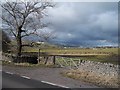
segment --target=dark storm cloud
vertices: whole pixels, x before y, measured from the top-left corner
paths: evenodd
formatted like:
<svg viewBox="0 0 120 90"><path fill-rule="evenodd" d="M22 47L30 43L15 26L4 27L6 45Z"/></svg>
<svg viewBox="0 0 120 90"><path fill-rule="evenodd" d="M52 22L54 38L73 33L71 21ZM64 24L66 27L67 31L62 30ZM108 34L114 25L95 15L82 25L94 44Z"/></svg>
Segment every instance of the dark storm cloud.
<svg viewBox="0 0 120 90"><path fill-rule="evenodd" d="M118 32L118 5L116 1L116 3L114 2L83 2L74 2L70 3L59 3L55 4L57 5L54 9L50 9L48 10L49 14L49 17L46 19L52 23L50 30L54 30L57 36L56 41L69 42L69 44L74 44L81 45L85 44L96 45L106 45L111 44L109 45L117 44Z"/></svg>

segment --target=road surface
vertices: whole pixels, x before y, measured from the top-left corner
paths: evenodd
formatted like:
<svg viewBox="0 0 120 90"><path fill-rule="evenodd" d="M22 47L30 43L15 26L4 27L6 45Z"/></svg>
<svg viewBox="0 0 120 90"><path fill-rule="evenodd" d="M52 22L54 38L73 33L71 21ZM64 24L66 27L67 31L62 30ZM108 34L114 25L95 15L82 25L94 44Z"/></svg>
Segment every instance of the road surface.
<svg viewBox="0 0 120 90"><path fill-rule="evenodd" d="M28 90L26 89L31 90L38 90L42 89L40 90L45 89L50 89L54 90L52 89L57 90L89 90L90 88L80 88L82 89L78 88L71 88L63 86L58 86L54 84L43 81L40 81L34 80L28 77L16 75L17 74L13 74L9 72L2 72L0 70L0 73L2 73L2 90ZM90 89L93 90L99 89L98 90L100 89L101 90L117 90L119 89L104 88L92 88Z"/></svg>
<svg viewBox="0 0 120 90"><path fill-rule="evenodd" d="M15 74L10 73L2 72L2 88L65 88L63 87L58 86L50 84L49 84L46 82L34 80L24 76L20 76ZM71 90L69 89L66 87L65 86L66 90Z"/></svg>
<svg viewBox="0 0 120 90"><path fill-rule="evenodd" d="M47 68L43 67L27 67L11 66L4 66L2 67L3 71L8 72L12 72L10 73L16 74L22 76L26 76L31 78L32 79L40 81L45 81L56 84L69 87L72 88L99 88L99 87L93 84L85 82L78 80L73 79L71 78L65 77L59 73L66 71L66 69L62 68L49 68L45 67Z"/></svg>

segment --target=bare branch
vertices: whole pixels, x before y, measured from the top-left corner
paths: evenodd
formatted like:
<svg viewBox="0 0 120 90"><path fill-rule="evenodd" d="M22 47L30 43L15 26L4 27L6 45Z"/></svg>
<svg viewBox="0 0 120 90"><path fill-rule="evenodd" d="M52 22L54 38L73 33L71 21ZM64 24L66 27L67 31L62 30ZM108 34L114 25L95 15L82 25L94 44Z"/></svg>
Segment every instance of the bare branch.
<svg viewBox="0 0 120 90"><path fill-rule="evenodd" d="M44 37L45 40L48 40L48 38L52 37L52 34L47 34L47 33L43 35L42 35L36 32L39 30L45 27L47 27L47 24L44 24L42 21L43 17L44 19L45 14L46 13L44 13L48 6L49 7L53 7L53 5L49 2L33 2L35 1L30 2L26 2L20 1L22 2L7 2L2 5L1 6L3 11L2 16L3 23L8 26L9 26L8 28L15 37L17 41L17 46L18 54L19 56L21 51L22 45L22 38L27 36L34 35Z"/></svg>

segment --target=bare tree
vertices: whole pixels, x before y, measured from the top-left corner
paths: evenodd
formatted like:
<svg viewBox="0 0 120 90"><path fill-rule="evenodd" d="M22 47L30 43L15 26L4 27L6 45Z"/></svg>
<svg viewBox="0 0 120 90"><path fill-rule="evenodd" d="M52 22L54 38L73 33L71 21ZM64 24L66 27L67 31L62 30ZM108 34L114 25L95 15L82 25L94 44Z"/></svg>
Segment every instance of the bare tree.
<svg viewBox="0 0 120 90"><path fill-rule="evenodd" d="M45 31L41 31L39 36L43 41L48 42L52 39L56 38L55 32L53 31L49 32L44 30Z"/></svg>
<svg viewBox="0 0 120 90"><path fill-rule="evenodd" d="M21 54L22 47L25 45L22 45L22 38L27 36L34 35L38 35L38 30L40 30L45 27L47 27L47 24L44 23L42 19L46 16L45 10L49 7L53 7L54 6L52 2L39 2L33 1L35 2L24 2L20 1L22 2L6 2L1 5L2 9L2 16L3 24L6 25L7 25L7 29L13 34L16 39L17 45L17 56L20 56Z"/></svg>

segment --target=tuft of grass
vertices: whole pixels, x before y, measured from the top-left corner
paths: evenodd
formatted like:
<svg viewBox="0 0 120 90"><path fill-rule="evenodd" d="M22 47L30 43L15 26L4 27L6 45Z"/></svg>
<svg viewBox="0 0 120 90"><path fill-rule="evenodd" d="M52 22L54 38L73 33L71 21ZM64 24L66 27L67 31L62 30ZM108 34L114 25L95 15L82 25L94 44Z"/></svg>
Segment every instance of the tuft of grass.
<svg viewBox="0 0 120 90"><path fill-rule="evenodd" d="M15 66L20 67L46 67L53 68L57 68L57 66L52 64L46 64L40 63L36 64L26 63L28 62L24 63L16 63L8 61L2 61L2 65L14 66L17 67Z"/></svg>

